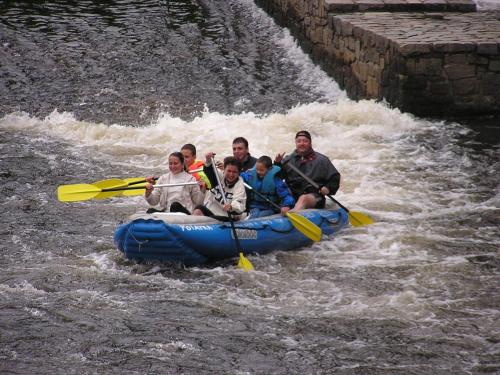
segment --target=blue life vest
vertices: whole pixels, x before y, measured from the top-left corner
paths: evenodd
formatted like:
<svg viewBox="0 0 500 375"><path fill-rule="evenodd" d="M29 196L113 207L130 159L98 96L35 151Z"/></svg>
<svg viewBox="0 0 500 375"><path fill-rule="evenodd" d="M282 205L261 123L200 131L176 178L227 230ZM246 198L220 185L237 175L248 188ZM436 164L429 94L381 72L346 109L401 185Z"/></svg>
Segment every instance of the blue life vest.
<svg viewBox="0 0 500 375"><path fill-rule="evenodd" d="M255 168L248 171L250 178L248 184L256 191L265 196L274 203L278 203L278 197L276 193L276 186L274 180L275 176L281 169L280 167L273 165L271 169L267 172L263 179L259 179ZM254 194L252 190L251 199L252 201L267 202L257 194Z"/></svg>

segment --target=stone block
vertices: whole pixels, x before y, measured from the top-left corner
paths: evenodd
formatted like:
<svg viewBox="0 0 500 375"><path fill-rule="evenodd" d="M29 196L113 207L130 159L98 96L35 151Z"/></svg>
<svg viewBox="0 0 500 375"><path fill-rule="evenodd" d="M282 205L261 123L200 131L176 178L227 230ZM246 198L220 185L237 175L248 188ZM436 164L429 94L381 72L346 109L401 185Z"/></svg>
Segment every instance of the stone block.
<svg viewBox="0 0 500 375"><path fill-rule="evenodd" d="M353 0L325 0L325 8L326 12L337 13L341 13L353 11L355 8L355 4Z"/></svg>
<svg viewBox="0 0 500 375"><path fill-rule="evenodd" d="M469 54L467 60L468 63L478 65L488 65L489 61L489 60L487 57L481 56L474 54Z"/></svg>
<svg viewBox="0 0 500 375"><path fill-rule="evenodd" d="M353 26L352 33L352 35L356 38L362 39L363 37L367 32L363 27L357 26Z"/></svg>
<svg viewBox="0 0 500 375"><path fill-rule="evenodd" d="M423 58L425 59L420 59L418 63L417 64L417 70L420 74L424 74L428 76L432 75L433 76L438 76L442 75L443 69L443 62L441 58Z"/></svg>
<svg viewBox="0 0 500 375"><path fill-rule="evenodd" d="M407 7L407 5L406 1L402 0L382 0L384 4L384 11L406 11Z"/></svg>
<svg viewBox="0 0 500 375"><path fill-rule="evenodd" d="M408 76L405 83L404 82L403 89L405 90L416 91L420 91L424 90L427 86L427 81L425 76L419 76L415 75L413 76Z"/></svg>
<svg viewBox="0 0 500 375"><path fill-rule="evenodd" d="M328 46L332 44L333 36L333 32L330 28L326 27L324 28L323 29L323 36L322 43L326 46Z"/></svg>
<svg viewBox="0 0 500 375"><path fill-rule="evenodd" d="M318 27L311 30L310 39L311 42L314 43L321 43L323 39L323 28Z"/></svg>
<svg viewBox="0 0 500 375"><path fill-rule="evenodd" d="M374 35L374 44L378 53L384 53L389 46L389 41L385 36L379 35Z"/></svg>
<svg viewBox="0 0 500 375"><path fill-rule="evenodd" d="M456 64L447 64L443 66L447 76L451 80L460 80L466 78L474 77L476 73L476 68L474 65Z"/></svg>
<svg viewBox="0 0 500 375"><path fill-rule="evenodd" d="M351 23L347 22L343 22L341 28L341 34L344 36L349 36L353 35L353 27Z"/></svg>
<svg viewBox="0 0 500 375"><path fill-rule="evenodd" d="M498 72L500 72L500 60L490 60L488 67L489 71Z"/></svg>
<svg viewBox="0 0 500 375"><path fill-rule="evenodd" d="M406 60L406 71L409 75L413 75L417 74L416 69L416 61L418 61L414 58L410 58Z"/></svg>
<svg viewBox="0 0 500 375"><path fill-rule="evenodd" d="M446 54L444 58L444 63L447 64L461 64L463 65L468 64L469 60L469 55L464 53L459 53L457 54Z"/></svg>
<svg viewBox="0 0 500 375"><path fill-rule="evenodd" d="M356 59L355 53L347 49L345 49L343 55L343 60L348 64L349 64L355 61L355 57Z"/></svg>
<svg viewBox="0 0 500 375"><path fill-rule="evenodd" d="M365 49L365 60L376 63L378 62L380 58L380 55L375 49L371 48L367 48L369 49Z"/></svg>
<svg viewBox="0 0 500 375"><path fill-rule="evenodd" d="M477 52L478 54L491 55L495 55L499 54L499 50L497 45L498 44L493 42L491 43L478 43L477 46Z"/></svg>
<svg viewBox="0 0 500 375"><path fill-rule="evenodd" d="M384 57L380 56L379 58L379 62L378 64L382 70L383 69L384 69L386 65L386 63Z"/></svg>
<svg viewBox="0 0 500 375"><path fill-rule="evenodd" d="M357 8L361 12L369 10L381 9L384 8L384 3L380 0L356 0Z"/></svg>
<svg viewBox="0 0 500 375"><path fill-rule="evenodd" d="M436 12L437 11L446 11L448 5L446 1L446 0L423 0L422 3L424 11Z"/></svg>
<svg viewBox="0 0 500 375"><path fill-rule="evenodd" d="M407 0L407 4L405 10L405 11L410 12L419 11L423 11L424 9L424 7L423 0Z"/></svg>
<svg viewBox="0 0 500 375"><path fill-rule="evenodd" d="M366 89L366 93L369 99L370 98L378 98L379 90L379 82L374 78L370 76L369 76L367 80Z"/></svg>
<svg viewBox="0 0 500 375"><path fill-rule="evenodd" d="M371 47L375 45L375 35L371 34L373 33L366 32L361 38L363 42L365 48L367 47Z"/></svg>
<svg viewBox="0 0 500 375"><path fill-rule="evenodd" d="M430 45L426 43L408 43L406 44L401 44L399 47L399 52L404 56L412 56L424 54L429 53L431 50Z"/></svg>
<svg viewBox="0 0 500 375"><path fill-rule="evenodd" d="M477 81L476 78L466 78L464 79L456 80L452 82L452 87L454 96L455 95L461 95L459 96L474 94L477 90L477 84L476 86Z"/></svg>
<svg viewBox="0 0 500 375"><path fill-rule="evenodd" d="M476 48L476 44L472 42L438 42L432 44L432 50L438 52L452 53L467 52L473 52Z"/></svg>
<svg viewBox="0 0 500 375"><path fill-rule="evenodd" d="M474 1L472 0L447 0L448 6L447 5L448 11L455 12L475 12L476 10L476 5Z"/></svg>
<svg viewBox="0 0 500 375"><path fill-rule="evenodd" d="M343 21L341 18L337 17L332 17L332 20L334 32L340 34L338 35L342 35L342 29Z"/></svg>
<svg viewBox="0 0 500 375"><path fill-rule="evenodd" d="M406 60L407 64L406 65L408 74L417 75L434 76L438 76L442 75L442 62L440 58L421 58L417 57L415 58L410 58Z"/></svg>
<svg viewBox="0 0 500 375"><path fill-rule="evenodd" d="M499 88L500 86L500 74L490 73L486 73L480 83L480 87L482 92L487 95L498 95L500 92Z"/></svg>
<svg viewBox="0 0 500 375"><path fill-rule="evenodd" d="M428 90L432 96L449 96L451 93L451 91L449 83L441 81L442 82L429 82L428 86Z"/></svg>

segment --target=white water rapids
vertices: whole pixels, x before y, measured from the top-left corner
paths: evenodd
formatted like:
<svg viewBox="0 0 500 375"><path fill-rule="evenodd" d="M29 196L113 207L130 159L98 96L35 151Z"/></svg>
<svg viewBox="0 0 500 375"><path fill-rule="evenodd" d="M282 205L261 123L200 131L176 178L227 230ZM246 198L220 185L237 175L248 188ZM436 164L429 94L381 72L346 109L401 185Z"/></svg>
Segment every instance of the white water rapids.
<svg viewBox="0 0 500 375"><path fill-rule="evenodd" d="M488 129L454 122L421 119L373 101L349 101L339 87L304 55L289 35L249 1L243 1L244 15L249 15L256 35L270 42L282 56L281 64L290 69L293 82L282 95L299 95L291 89L296 85L316 99L286 109L250 113L253 91L244 89L226 99L239 113L220 113L208 107L187 119L164 111L148 125L141 120L118 124L80 119L76 109L87 106L85 99L72 103L73 113L55 109L48 117L13 111L0 118L1 238L0 266L0 372L10 373L231 374L456 374L494 373L499 370L499 302L498 284L500 204L498 136L482 137ZM311 132L314 149L329 156L343 177L337 199L348 208L372 216L376 224L358 228L347 227L334 237L298 251L248 257L257 270L245 274L231 262L190 268L128 262L112 245L113 230L131 214L148 206L141 196L72 203L57 202L55 191L58 185L161 174L167 169L167 155L186 143L195 143L200 159L206 151L215 151L220 158L230 154L232 139L240 135L248 139L253 157L293 151L295 133L304 128ZM84 112L94 117L106 108L104 103ZM103 84L102 95L111 89ZM101 84L98 78L88 86Z"/></svg>

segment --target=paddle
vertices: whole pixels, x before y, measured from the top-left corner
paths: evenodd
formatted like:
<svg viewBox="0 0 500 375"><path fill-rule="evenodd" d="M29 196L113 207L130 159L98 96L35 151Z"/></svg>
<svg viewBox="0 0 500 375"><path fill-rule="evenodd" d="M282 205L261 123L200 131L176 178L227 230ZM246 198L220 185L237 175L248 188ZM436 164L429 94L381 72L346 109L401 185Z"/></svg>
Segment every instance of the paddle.
<svg viewBox="0 0 500 375"><path fill-rule="evenodd" d="M64 185L58 186L58 196L60 191L65 195L80 191L83 187L88 189L89 185L95 186L106 191L86 199L104 199L121 194L125 196L129 196L144 195L146 179L142 177L135 178L117 179L110 179L98 181L90 184L80 184ZM129 186L141 184L133 189L108 190L108 189L122 187L124 188ZM203 171L203 168L198 168L187 172L190 173L195 173ZM67 200L70 201L76 201L81 199L76 199L74 200ZM153 177L154 181L159 178Z"/></svg>
<svg viewBox="0 0 500 375"><path fill-rule="evenodd" d="M288 212L285 214L292 224L296 229L307 237L316 242L321 240L322 233L321 228L303 216L292 212ZM281 208L279 205L272 201L264 195L260 193L254 189L248 184L244 183L245 187L251 190L267 202L275 207L280 210Z"/></svg>
<svg viewBox="0 0 500 375"><path fill-rule="evenodd" d="M231 226L236 245L237 250L239 253L239 260L237 266L245 271L249 271L254 269L252 264L244 255L237 234L235 227L233 218L229 210L227 213ZM227 200L223 186L214 161L212 156L212 167L219 187L221 192L224 204L227 204Z"/></svg>
<svg viewBox="0 0 500 375"><path fill-rule="evenodd" d="M348 213L350 223L354 226L362 226L372 224L373 220L368 216L360 212L351 211L344 206L334 198L328 194L328 198L329 198L343 209ZM288 166L315 188L320 190L320 186L307 176L294 165L291 163L289 163ZM282 164L284 165L290 161L290 159Z"/></svg>
<svg viewBox="0 0 500 375"><path fill-rule="evenodd" d="M93 198L102 199L107 198L125 191L135 189L144 189L144 187L130 187L117 184L120 180L115 180L115 185L111 186L113 184L112 180L107 180L105 184L102 180L98 185L88 184L79 184L59 186L57 191L58 199L59 201L68 202L88 200ZM154 185L153 188L169 187L178 186L197 185L197 182L185 182L183 183ZM109 186L111 187L103 187L101 186Z"/></svg>
<svg viewBox="0 0 500 375"><path fill-rule="evenodd" d="M123 191L122 195L127 196L132 196L143 195L145 191L145 187L146 179L143 177L137 177L133 178L128 178L121 180L113 179L103 180L92 183L92 185L106 184L111 181L121 181L121 186L129 186L143 184L140 185L141 189L135 189L127 190ZM198 168L187 172L192 173L202 172L204 168ZM94 199L105 199L103 198L97 197ZM155 181L159 178L153 177ZM114 194L109 196L116 195Z"/></svg>

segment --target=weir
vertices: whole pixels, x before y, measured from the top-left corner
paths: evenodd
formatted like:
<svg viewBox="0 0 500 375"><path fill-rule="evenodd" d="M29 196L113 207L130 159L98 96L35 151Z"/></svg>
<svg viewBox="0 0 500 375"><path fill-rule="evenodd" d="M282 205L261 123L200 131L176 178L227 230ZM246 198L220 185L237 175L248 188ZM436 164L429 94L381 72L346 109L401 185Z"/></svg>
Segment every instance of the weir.
<svg viewBox="0 0 500 375"><path fill-rule="evenodd" d="M288 27L301 45L324 70L336 80L352 99L369 99L384 100L401 110L424 116L446 116L500 113L500 12L477 12L475 3L471 0L255 0L257 4L267 11L281 26Z"/></svg>

